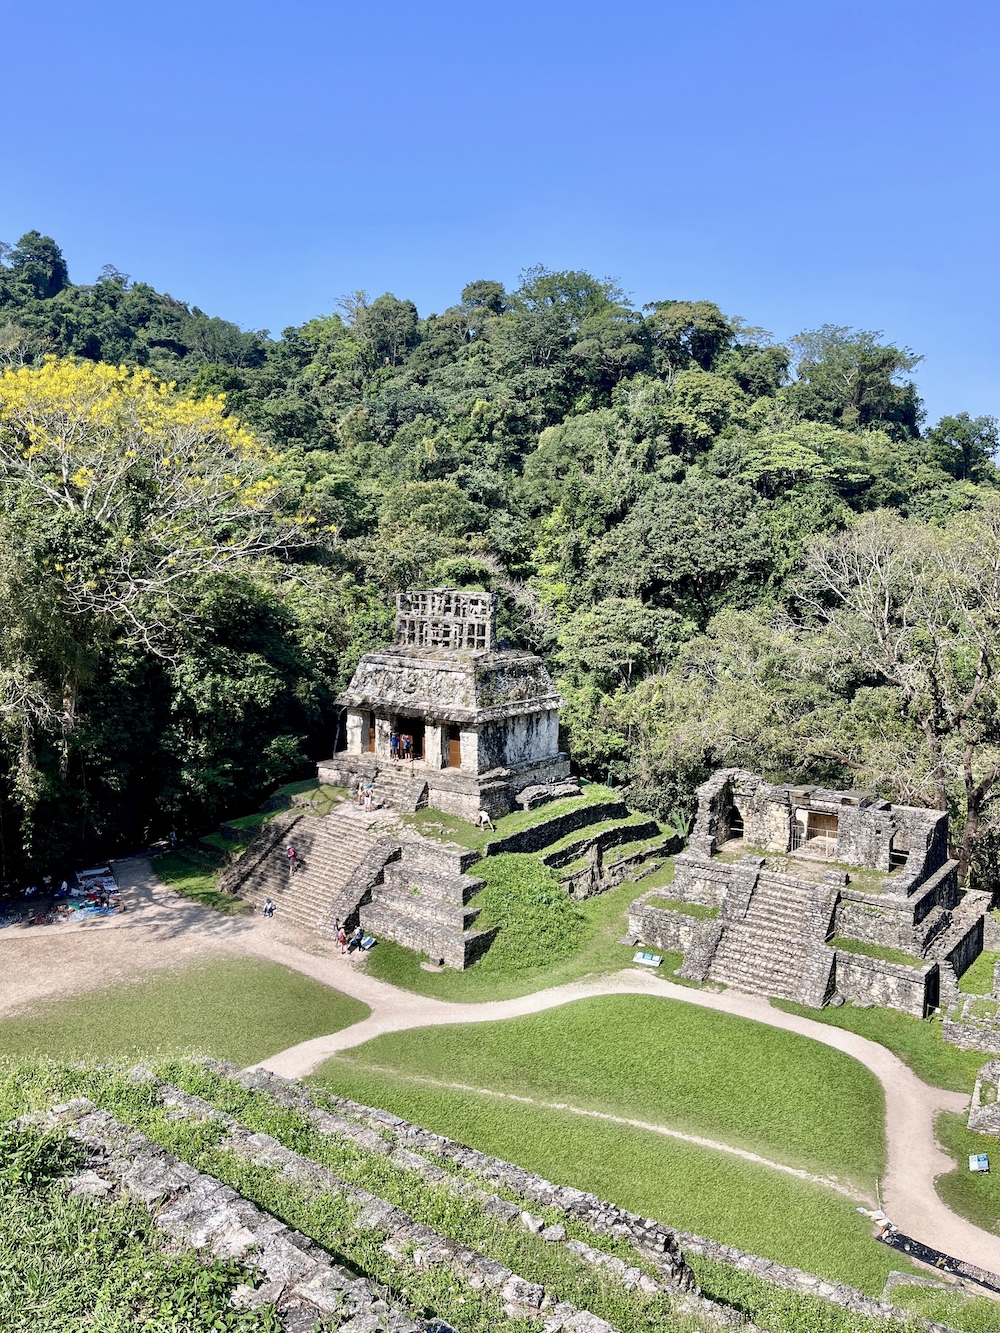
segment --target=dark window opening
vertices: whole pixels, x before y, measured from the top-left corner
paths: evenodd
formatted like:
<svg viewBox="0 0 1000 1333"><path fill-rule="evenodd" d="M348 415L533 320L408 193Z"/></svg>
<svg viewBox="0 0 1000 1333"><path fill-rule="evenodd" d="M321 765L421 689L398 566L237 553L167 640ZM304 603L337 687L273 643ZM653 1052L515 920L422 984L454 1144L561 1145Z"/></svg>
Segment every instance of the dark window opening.
<svg viewBox="0 0 1000 1333"><path fill-rule="evenodd" d="M374 753L376 746L376 717L374 712L368 713L368 739L367 748L369 753Z"/></svg>
<svg viewBox="0 0 1000 1333"><path fill-rule="evenodd" d="M908 859L909 849L898 847L891 841L889 852L889 862L890 870L901 868L906 865Z"/></svg>
<svg viewBox="0 0 1000 1333"><path fill-rule="evenodd" d="M729 812L727 819L729 834L729 839L743 839L745 833L743 817L736 807L732 807Z"/></svg>

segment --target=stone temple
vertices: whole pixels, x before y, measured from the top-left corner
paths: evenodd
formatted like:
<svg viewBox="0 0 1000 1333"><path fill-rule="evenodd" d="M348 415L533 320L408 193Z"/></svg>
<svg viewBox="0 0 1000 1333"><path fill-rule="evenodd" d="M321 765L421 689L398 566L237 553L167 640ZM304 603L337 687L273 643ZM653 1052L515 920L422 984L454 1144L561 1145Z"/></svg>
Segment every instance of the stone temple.
<svg viewBox="0 0 1000 1333"><path fill-rule="evenodd" d="M394 645L363 656L347 689L338 700L346 708L346 747L319 767L321 781L352 788L371 779L376 797L399 810L414 810L427 806L473 820L481 807L496 817L510 812L525 789L566 779L570 770L568 755L560 751L558 712L561 700L541 659L530 653L496 646L496 597L487 593L437 589L398 594ZM392 733L409 743L413 759L394 759L390 750Z"/></svg>
<svg viewBox="0 0 1000 1333"><path fill-rule="evenodd" d="M683 975L820 1007L832 1001L886 1005L919 1016L959 1000L957 978L983 949L990 895L960 889L956 862L949 857L947 813L892 804L871 793L769 783L748 771L725 768L699 788L697 816L687 849L675 858L675 881L666 889L653 889L631 905L630 934L650 945L684 953Z"/></svg>

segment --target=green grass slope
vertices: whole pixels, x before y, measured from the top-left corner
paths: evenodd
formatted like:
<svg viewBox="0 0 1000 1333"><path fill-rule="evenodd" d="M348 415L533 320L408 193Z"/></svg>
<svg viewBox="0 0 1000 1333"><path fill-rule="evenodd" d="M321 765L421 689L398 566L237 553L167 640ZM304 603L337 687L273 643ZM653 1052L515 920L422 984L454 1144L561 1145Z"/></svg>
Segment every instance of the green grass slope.
<svg viewBox="0 0 1000 1333"><path fill-rule="evenodd" d="M324 1077L339 1078L342 1063L388 1068L402 1076L415 1075L621 1115L712 1138L794 1166L855 1183L862 1192L871 1193L884 1164L884 1103L880 1084L860 1063L837 1051L800 1036L740 1018L657 997L622 995L587 999L526 1017L498 1022L430 1028L383 1036L347 1052L321 1070Z"/></svg>
<svg viewBox="0 0 1000 1333"><path fill-rule="evenodd" d="M878 1296L891 1269L901 1267L900 1257L872 1240L869 1228L849 1200L829 1190L731 1156L633 1128L455 1090L416 1084L337 1061L327 1063L312 1080L363 1103L379 1106L453 1138L535 1170L550 1179L585 1189L642 1214L831 1279L844 1281ZM738 1299L745 1283L728 1268L712 1276L713 1265L698 1266L706 1295ZM767 1323L764 1327L800 1330L855 1327L850 1316L846 1323L798 1318L791 1324Z"/></svg>
<svg viewBox="0 0 1000 1333"><path fill-rule="evenodd" d="M194 1050L246 1066L298 1042L339 1030L368 1016L366 1005L285 967L257 959L232 959L155 973L134 983L89 992L80 997L53 1002L25 1015L0 1020L0 1051L4 1056L105 1059Z"/></svg>

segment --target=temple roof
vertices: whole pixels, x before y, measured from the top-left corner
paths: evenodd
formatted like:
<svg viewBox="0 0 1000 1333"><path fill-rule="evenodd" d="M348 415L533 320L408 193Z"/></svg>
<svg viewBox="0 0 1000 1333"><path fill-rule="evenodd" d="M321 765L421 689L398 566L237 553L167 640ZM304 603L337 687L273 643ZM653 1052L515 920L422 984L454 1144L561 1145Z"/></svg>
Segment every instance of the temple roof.
<svg viewBox="0 0 1000 1333"><path fill-rule="evenodd" d="M477 725L506 718L556 709L563 703L541 659L525 651L462 650L398 645L363 656L347 689L337 699L347 707L433 718L452 723Z"/></svg>

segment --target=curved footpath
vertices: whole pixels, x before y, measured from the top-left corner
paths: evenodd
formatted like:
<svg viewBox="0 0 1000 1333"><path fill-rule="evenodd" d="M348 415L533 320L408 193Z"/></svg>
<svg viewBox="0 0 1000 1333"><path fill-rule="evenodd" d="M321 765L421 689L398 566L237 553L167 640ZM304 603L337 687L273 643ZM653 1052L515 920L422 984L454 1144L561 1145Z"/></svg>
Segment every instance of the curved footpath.
<svg viewBox="0 0 1000 1333"><path fill-rule="evenodd" d="M773 1008L766 998L729 989L719 993L688 988L642 971L630 970L584 980L508 1000L474 1004L447 1002L407 992L365 974L349 956L314 954L278 938L272 923L257 917L253 922L232 920L239 949L298 971L364 1002L372 1011L366 1019L336 1033L302 1042L261 1062L261 1067L286 1077L303 1078L330 1056L386 1033L428 1026L495 1021L535 1013L586 998L616 994L655 995L741 1017L805 1036L850 1055L871 1071L882 1085L885 1094L888 1165L882 1186L883 1206L900 1230L929 1246L994 1272L1000 1267L1000 1239L951 1212L935 1192L934 1178L953 1169L952 1159L937 1146L932 1126L939 1111L965 1112L970 1096L926 1085L889 1049L856 1034ZM138 858L119 866L120 880L160 899L162 893L176 896L157 881L149 862ZM206 909L198 914L218 921L217 915Z"/></svg>

